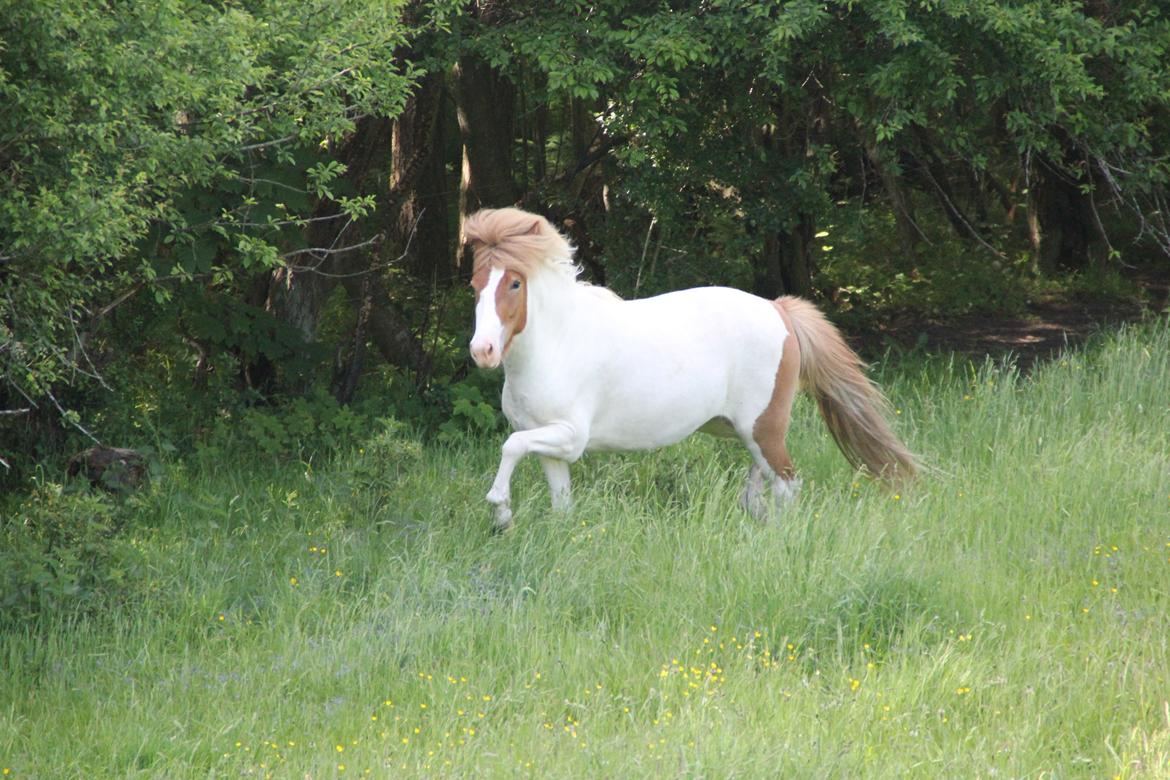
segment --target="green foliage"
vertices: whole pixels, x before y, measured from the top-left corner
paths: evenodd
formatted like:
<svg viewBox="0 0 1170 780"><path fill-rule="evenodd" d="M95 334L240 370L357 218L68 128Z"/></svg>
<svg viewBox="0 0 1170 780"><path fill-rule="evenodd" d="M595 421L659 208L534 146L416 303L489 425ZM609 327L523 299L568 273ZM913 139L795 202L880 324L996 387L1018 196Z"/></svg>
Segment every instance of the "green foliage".
<svg viewBox="0 0 1170 780"><path fill-rule="evenodd" d="M335 187L344 166L331 157L331 145L364 115L391 115L401 110L412 77L393 54L404 38L395 4L359 1L291 3L272 0L214 5L169 2L113 5L37 1L7 5L0 26L0 91L0 165L7 186L0 207L0 401L40 404L59 386L96 373L82 338L104 315L140 287L150 289L158 303L166 303L182 283L240 295L237 283L284 264L303 245L302 228L320 205L335 201L338 212L354 219L369 214L370 204Z"/></svg>
<svg viewBox="0 0 1170 780"><path fill-rule="evenodd" d="M499 431L503 419L498 409L486 399L484 393L475 383L463 382L449 386L451 402L451 417L439 426L439 440L447 442L459 442L468 434L483 434ZM493 402L498 396L489 396Z"/></svg>
<svg viewBox="0 0 1170 780"><path fill-rule="evenodd" d="M0 516L0 629L26 627L45 617L83 613L112 606L118 598L126 595L142 573L142 557L125 529L127 511L99 492L69 490L41 479L25 498Z"/></svg>
<svg viewBox="0 0 1170 780"><path fill-rule="evenodd" d="M244 303L218 291L200 295L186 290L183 294L181 325L189 336L215 354L214 361L222 363L229 356L236 361L246 364L262 359L279 366L291 381L308 375L320 359L321 347L304 343L302 334L263 308ZM163 324L170 324L168 316Z"/></svg>
<svg viewBox="0 0 1170 780"><path fill-rule="evenodd" d="M367 425L355 439L361 443L354 453L352 445L348 451L340 450L338 459L352 464L352 474L358 481L368 485L383 485L388 482L393 483L405 478L424 461L425 452L421 442L401 422L379 417Z"/></svg>
<svg viewBox="0 0 1170 780"><path fill-rule="evenodd" d="M204 397L201 407L175 408L175 389L164 389L154 397L139 396L133 408L112 407L104 413L116 417L115 410L135 422L130 428L106 425L130 441L142 441L170 456L190 451L202 462L213 463L255 457L265 462L308 461L345 454L371 431L389 428L397 431L403 424L446 443L459 443L469 435L477 436L502 431L504 420L499 408L499 376L477 375L462 382L439 386L421 396L402 381L403 393L374 394L351 404L341 404L325 389L319 386L302 395L270 398L263 402L248 402L229 390L219 392L218 397Z"/></svg>
<svg viewBox="0 0 1170 780"><path fill-rule="evenodd" d="M608 199L634 211L642 236L651 216L666 235L690 234L683 251L716 259L723 248L739 243L741 269L758 251L763 234L836 221L837 202L874 210L878 219L891 215L890 203L874 203L865 193L883 189L872 166L884 166L916 207L919 230L929 233L948 210L963 247L930 253L941 256L998 252L1001 269L1028 251L1022 227L988 217L988 190L998 188L1003 208L1016 220L1018 210L1003 193L1043 173L1077 183L1093 200L1093 213L1124 207L1163 248L1170 245L1164 214L1169 168L1160 150L1170 143L1165 53L1170 44L1170 20L1152 3L1084 7L1038 0L1020 3L973 5L962 0L909 4L896 0L873 2L714 3L700 12L658 4L521 4L477 27L469 48L525 84L542 85L537 98L556 110L564 104L589 106L606 137L619 140L606 181ZM606 209L618 225L592 229L608 248L613 275L632 278L631 259L641 255L620 215ZM575 194L564 203L545 193L563 211L586 207ZM922 266L920 273L941 279L953 269ZM999 274L1011 292L1015 267ZM691 284L708 281L701 272L689 276ZM944 188L967 180L958 193ZM972 281L993 282L989 272ZM742 269L721 278L743 278Z"/></svg>
<svg viewBox="0 0 1170 780"><path fill-rule="evenodd" d="M316 455L333 453L348 447L371 425L373 412L369 404L359 410L340 404L326 390L318 389L306 396L280 400L272 404L243 406L232 410L222 409L205 434L196 444L196 453L209 462L248 454L270 459L310 459Z"/></svg>
<svg viewBox="0 0 1170 780"><path fill-rule="evenodd" d="M1028 297L1041 292L1043 285L1029 273L1026 257L1014 263L969 246L940 230L930 234L931 245L929 262L920 262L903 254L894 225L887 214L844 207L813 236L818 268L817 285L831 297L838 322L859 328L878 319L909 315L929 319L945 319L977 312L1021 312Z"/></svg>

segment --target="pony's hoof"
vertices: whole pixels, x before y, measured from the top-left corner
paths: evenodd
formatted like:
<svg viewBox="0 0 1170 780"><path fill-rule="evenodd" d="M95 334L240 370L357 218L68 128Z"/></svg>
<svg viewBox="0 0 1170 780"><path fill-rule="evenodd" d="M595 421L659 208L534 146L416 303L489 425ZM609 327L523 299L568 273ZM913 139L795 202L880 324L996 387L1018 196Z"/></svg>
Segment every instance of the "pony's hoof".
<svg viewBox="0 0 1170 780"><path fill-rule="evenodd" d="M772 489L773 498L777 508L782 508L798 499L803 484L803 480L799 478L786 479L778 478L773 482Z"/></svg>
<svg viewBox="0 0 1170 780"><path fill-rule="evenodd" d="M513 516L512 509L506 504L500 504L496 506L496 515L495 522L493 526L493 533L500 534L507 532L512 528L513 524L512 520Z"/></svg>
<svg viewBox="0 0 1170 780"><path fill-rule="evenodd" d="M739 505L742 510L758 522L763 523L767 523L770 518L770 508L765 500L757 493L746 491L740 496Z"/></svg>

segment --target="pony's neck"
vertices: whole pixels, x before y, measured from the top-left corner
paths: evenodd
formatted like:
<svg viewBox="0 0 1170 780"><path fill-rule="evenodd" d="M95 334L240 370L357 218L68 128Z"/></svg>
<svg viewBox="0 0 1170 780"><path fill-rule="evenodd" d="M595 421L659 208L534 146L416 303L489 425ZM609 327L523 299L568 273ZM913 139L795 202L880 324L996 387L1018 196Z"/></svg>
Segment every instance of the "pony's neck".
<svg viewBox="0 0 1170 780"><path fill-rule="evenodd" d="M584 317L588 317L595 294L588 286L578 283L572 276L550 270L533 276L528 280L526 325L523 331L515 336L504 362L505 370L513 374L533 366L538 359L554 350L560 354L571 348L573 340L589 336L577 323Z"/></svg>

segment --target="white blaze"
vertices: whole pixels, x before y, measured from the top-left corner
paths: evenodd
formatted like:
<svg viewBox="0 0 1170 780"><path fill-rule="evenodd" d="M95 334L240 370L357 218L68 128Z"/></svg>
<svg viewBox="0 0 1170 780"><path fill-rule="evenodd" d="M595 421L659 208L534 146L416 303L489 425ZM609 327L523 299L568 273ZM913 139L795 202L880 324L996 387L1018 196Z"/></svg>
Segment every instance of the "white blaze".
<svg viewBox="0 0 1170 780"><path fill-rule="evenodd" d="M484 365L481 358L486 358L486 351L489 346L494 348L493 359L489 365L497 365L502 355L504 328L495 306L497 289L504 274L503 268L492 268L484 288L481 292L475 308L475 331L470 344L470 350L477 363Z"/></svg>

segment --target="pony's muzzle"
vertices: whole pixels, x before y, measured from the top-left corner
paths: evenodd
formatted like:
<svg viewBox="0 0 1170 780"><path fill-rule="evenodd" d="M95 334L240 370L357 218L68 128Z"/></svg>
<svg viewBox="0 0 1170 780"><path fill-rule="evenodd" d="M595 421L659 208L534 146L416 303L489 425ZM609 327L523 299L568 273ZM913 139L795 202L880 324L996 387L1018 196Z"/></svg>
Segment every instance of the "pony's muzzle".
<svg viewBox="0 0 1170 780"><path fill-rule="evenodd" d="M481 340L473 339L470 345L470 353L477 366L481 368L494 368L498 367L501 361L501 350L489 339L485 339Z"/></svg>

